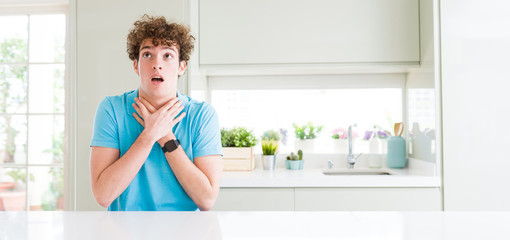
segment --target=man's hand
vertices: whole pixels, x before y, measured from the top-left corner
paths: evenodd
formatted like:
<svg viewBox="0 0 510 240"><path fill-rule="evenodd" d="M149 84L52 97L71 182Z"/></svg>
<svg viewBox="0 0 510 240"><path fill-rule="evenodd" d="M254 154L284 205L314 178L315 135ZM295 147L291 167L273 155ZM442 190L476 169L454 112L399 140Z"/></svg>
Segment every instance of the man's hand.
<svg viewBox="0 0 510 240"><path fill-rule="evenodd" d="M183 110L182 102L176 97L175 97L158 109L154 107L147 101L143 98L135 98L135 104L132 105L136 112L132 115L145 129L144 130L154 141L158 141L164 138L167 141L166 139L175 138L172 130L175 125L185 117L186 113L182 113L176 118L177 114Z"/></svg>

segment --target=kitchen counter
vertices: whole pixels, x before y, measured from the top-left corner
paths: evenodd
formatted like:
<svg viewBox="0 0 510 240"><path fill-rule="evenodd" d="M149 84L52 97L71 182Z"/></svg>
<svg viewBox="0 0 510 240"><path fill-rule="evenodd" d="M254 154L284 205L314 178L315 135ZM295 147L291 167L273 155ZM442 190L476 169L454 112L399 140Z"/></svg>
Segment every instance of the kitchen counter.
<svg viewBox="0 0 510 240"><path fill-rule="evenodd" d="M103 239L191 239L195 240L206 239L210 240L223 239L322 239L426 239L430 240L439 239L445 240L454 239L510 239L510 232L507 227L510 217L510 212L441 212L436 212L0 212L0 239L60 240Z"/></svg>
<svg viewBox="0 0 510 240"><path fill-rule="evenodd" d="M336 175L332 176L322 174L323 168L306 168L302 170L289 170L282 168L277 168L271 171L258 168L252 171L224 171L222 177L221 188L228 188L273 187L369 187L440 187L441 183L439 177L424 171L420 171L415 169L378 169L391 172L394 175L354 175L340 176Z"/></svg>

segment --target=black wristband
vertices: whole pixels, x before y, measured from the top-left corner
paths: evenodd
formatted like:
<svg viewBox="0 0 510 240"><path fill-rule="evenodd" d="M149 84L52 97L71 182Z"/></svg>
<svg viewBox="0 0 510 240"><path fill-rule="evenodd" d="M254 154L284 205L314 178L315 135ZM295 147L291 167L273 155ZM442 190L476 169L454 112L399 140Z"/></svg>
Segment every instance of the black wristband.
<svg viewBox="0 0 510 240"><path fill-rule="evenodd" d="M175 139L172 139L167 142L166 142L162 148L162 149L164 153L169 152L171 152L178 148L178 147L180 144L179 140Z"/></svg>

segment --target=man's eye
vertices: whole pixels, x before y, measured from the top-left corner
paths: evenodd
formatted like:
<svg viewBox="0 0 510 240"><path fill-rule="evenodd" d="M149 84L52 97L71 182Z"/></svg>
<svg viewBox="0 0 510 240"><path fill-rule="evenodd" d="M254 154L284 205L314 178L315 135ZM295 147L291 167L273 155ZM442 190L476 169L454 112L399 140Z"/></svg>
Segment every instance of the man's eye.
<svg viewBox="0 0 510 240"><path fill-rule="evenodd" d="M173 57L169 54L165 54L165 58L169 58L169 59Z"/></svg>
<svg viewBox="0 0 510 240"><path fill-rule="evenodd" d="M144 57L146 58L151 57L151 54L147 52L143 54L143 58Z"/></svg>

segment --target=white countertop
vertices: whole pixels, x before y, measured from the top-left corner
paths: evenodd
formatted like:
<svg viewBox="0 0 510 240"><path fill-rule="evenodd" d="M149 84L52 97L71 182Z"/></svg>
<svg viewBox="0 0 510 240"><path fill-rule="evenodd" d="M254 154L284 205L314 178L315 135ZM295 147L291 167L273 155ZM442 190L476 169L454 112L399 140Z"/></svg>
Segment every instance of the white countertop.
<svg viewBox="0 0 510 240"><path fill-rule="evenodd" d="M393 175L365 175L361 176L357 175L353 176L323 175L323 168L306 168L302 170L289 170L282 168L277 168L273 170L265 170L258 168L252 171L224 171L222 175L222 181L220 186L223 188L233 188L237 187L241 188L250 187L440 187L441 183L440 178L429 173L417 170L403 169L377 169L391 172Z"/></svg>
<svg viewBox="0 0 510 240"><path fill-rule="evenodd" d="M386 239L396 240L413 239L441 240L498 239L510 239L510 231L507 226L510 221L510 212L0 212L0 239L30 240L61 239L71 240L132 239L190 239L195 240L206 239L210 240L221 239L225 240L234 239Z"/></svg>

